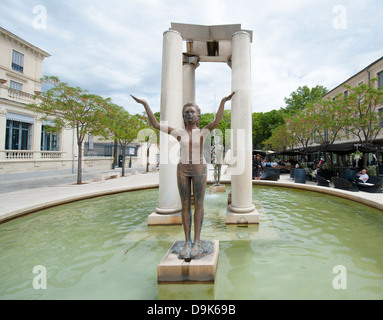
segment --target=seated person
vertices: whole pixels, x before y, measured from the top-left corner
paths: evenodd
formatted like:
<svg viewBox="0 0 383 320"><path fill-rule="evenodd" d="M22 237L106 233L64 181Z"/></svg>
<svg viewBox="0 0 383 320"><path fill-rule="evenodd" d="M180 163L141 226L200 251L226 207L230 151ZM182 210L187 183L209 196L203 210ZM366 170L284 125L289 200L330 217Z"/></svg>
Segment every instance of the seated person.
<svg viewBox="0 0 383 320"><path fill-rule="evenodd" d="M357 178L354 180L358 183L366 183L368 181L369 177L367 174L366 169L361 169L363 170L356 174Z"/></svg>

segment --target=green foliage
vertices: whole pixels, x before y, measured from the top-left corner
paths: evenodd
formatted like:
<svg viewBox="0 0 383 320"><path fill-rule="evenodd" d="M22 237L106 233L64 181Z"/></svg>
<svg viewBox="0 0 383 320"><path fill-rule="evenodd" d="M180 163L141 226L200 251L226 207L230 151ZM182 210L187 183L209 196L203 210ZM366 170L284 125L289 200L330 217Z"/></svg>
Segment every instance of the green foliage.
<svg viewBox="0 0 383 320"><path fill-rule="evenodd" d="M356 136L361 144L371 145L378 135L382 130L382 116L380 109L383 105L383 92L382 88L375 88L376 78L370 80L370 84L363 84L355 87L347 86L344 87L348 89L348 95L341 94L337 96L335 100L341 107L345 116L344 127L347 127L350 133Z"/></svg>
<svg viewBox="0 0 383 320"><path fill-rule="evenodd" d="M126 110L122 107L112 103L105 104L106 113L104 121L104 124L106 128L104 136L105 139L113 138L119 143L122 149L122 164L123 162L122 171L122 176L126 175L125 174L125 150L127 146L136 140L140 131L148 127L144 116L136 114L137 115L132 115Z"/></svg>
<svg viewBox="0 0 383 320"><path fill-rule="evenodd" d="M60 81L59 78L52 76L45 76L42 80L43 83L49 84L51 88L40 95L34 97L35 103L29 104L25 107L40 115L42 120L50 120L54 125L51 129L59 132L64 128L74 128L76 131L78 150L78 168L77 183L82 184L82 151L84 139L89 132L95 135L104 135L105 127L103 120L105 117L105 105L109 103L110 99L105 99L97 95L92 94L78 87L74 87L70 86L66 83Z"/></svg>
<svg viewBox="0 0 383 320"><path fill-rule="evenodd" d="M308 86L298 87L297 91L292 92L289 98L285 98L286 108L282 109L288 114L291 115L301 110L305 109L308 104L315 102L321 99L328 91L326 88L320 85L318 85L310 89Z"/></svg>
<svg viewBox="0 0 383 320"><path fill-rule="evenodd" d="M259 112L261 113L256 113L256 112L252 114L252 131L253 145L255 149L261 149L268 146L264 142L271 137L273 130L277 128L280 125L284 124L284 113L279 110L273 110L265 113Z"/></svg>
<svg viewBox="0 0 383 320"><path fill-rule="evenodd" d="M383 104L383 90L375 86L376 79L372 79L369 84L363 84L355 87L345 86L348 90L348 95L340 94L332 100L317 99L310 102L308 88L303 87L298 89L299 94L295 93L291 94L291 100L286 99L290 104L286 109L295 112L290 114L288 112L285 120L287 125L274 130L272 136L266 141L274 148L281 149L283 145L287 145L285 135L289 135L291 144L306 147L309 143L313 142L325 145L334 143L338 139L344 137L350 138L352 136L358 139L360 144L367 145L371 145L378 135L382 130L382 116L380 109ZM317 86L317 93L321 91L323 87Z"/></svg>

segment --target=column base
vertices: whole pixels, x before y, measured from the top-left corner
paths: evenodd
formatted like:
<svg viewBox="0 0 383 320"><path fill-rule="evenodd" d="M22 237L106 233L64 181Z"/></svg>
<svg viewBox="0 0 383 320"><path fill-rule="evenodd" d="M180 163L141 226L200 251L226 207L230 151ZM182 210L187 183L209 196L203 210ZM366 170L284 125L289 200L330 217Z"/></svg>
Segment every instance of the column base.
<svg viewBox="0 0 383 320"><path fill-rule="evenodd" d="M236 225L245 224L259 224L259 214L257 210L254 206L246 209L240 208L235 208L230 205L227 207L226 218L226 224L238 224Z"/></svg>
<svg viewBox="0 0 383 320"><path fill-rule="evenodd" d="M159 214L158 212L154 212L148 216L148 225L151 226L175 225L182 225L182 221L181 212L179 212L168 214Z"/></svg>

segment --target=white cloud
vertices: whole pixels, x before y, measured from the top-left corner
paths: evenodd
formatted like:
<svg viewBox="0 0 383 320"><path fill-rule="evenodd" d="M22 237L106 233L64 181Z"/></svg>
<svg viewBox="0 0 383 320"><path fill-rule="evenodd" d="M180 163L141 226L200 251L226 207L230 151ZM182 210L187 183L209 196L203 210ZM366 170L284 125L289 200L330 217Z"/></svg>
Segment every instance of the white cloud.
<svg viewBox="0 0 383 320"><path fill-rule="evenodd" d="M383 3L371 0L336 1L275 0L271 1L249 0L196 0L192 2L149 0L111 0L53 1L41 0L37 3L47 8L47 30L37 30L33 28L33 8L36 4L26 0L2 0L2 9L0 16L3 27L53 55L44 61L44 74L59 76L64 81L102 95L112 97L114 102L137 112L141 112L127 94L134 93L147 99L155 111L159 110L161 80L162 36L172 22L213 25L241 23L244 29L253 30L252 59L253 94L253 111L264 111L284 107L284 99L299 86L323 85L331 89L383 55L383 42L382 27ZM231 88L231 70L224 64L202 64L196 71L197 102L204 112L213 112L220 100ZM347 29L334 29L334 6L342 6L346 9Z"/></svg>

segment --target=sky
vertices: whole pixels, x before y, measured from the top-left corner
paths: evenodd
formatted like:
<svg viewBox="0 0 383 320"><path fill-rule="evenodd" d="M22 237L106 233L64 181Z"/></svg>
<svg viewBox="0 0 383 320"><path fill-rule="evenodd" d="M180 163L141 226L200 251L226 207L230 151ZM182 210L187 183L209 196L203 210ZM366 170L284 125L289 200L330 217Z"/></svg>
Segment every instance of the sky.
<svg viewBox="0 0 383 320"><path fill-rule="evenodd" d="M253 41L251 45L252 91L252 112L265 112L286 107L284 99L300 86L314 87L320 84L331 90L376 60L383 56L383 1L371 0L271 0L267 1L251 0L195 0L191 1L161 0L0 0L0 26L49 53L51 57L44 60L43 75L53 75L72 86L78 86L92 93L112 98L113 102L124 107L131 113L142 113L142 107L134 102L128 94L146 99L154 112L160 111L162 49L163 33L170 28L172 22L205 25L241 24L243 30L253 30ZM221 99L231 93L231 69L224 63L201 63L196 72L196 101L203 113L216 111Z"/></svg>

